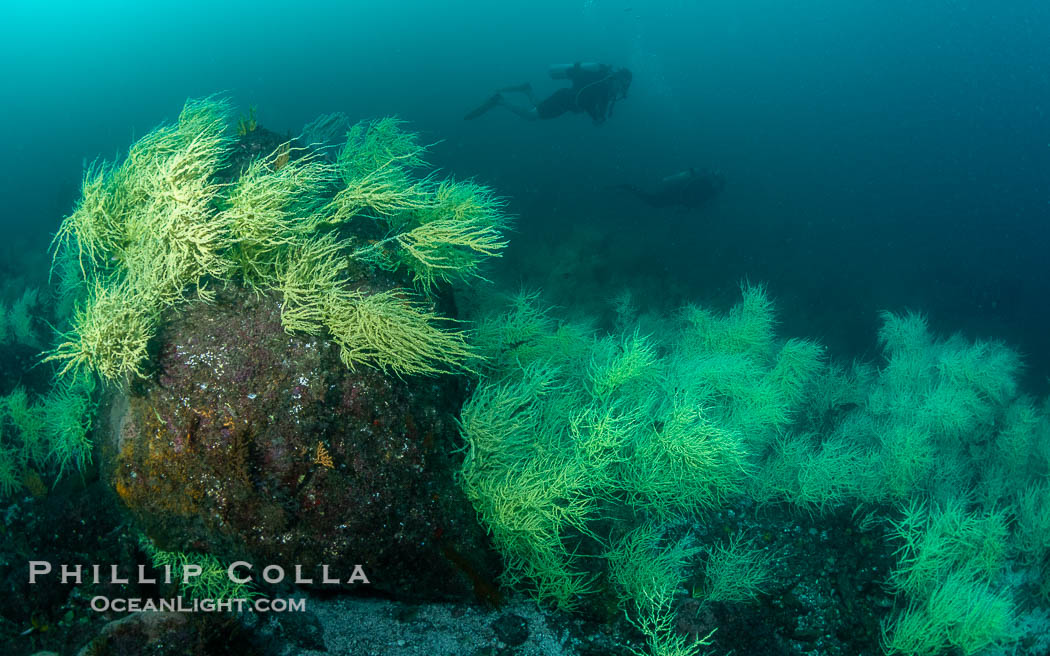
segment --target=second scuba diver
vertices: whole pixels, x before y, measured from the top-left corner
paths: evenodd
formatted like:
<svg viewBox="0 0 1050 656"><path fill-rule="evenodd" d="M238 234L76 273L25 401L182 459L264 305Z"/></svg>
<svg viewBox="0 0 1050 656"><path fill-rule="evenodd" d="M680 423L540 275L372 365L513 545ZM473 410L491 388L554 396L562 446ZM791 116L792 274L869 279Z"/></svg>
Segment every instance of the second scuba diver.
<svg viewBox="0 0 1050 656"><path fill-rule="evenodd" d="M616 69L606 64L576 62L575 64L552 66L549 71L551 79L565 79L571 81L571 86L559 89L544 100L538 102L529 83L500 89L481 105L466 115L465 120L476 119L496 107L504 107L525 120L551 120L566 113L587 113L595 124L602 124L611 114L614 103L625 98L633 77L631 72L625 68ZM514 102L505 95L512 93L523 95L527 103Z"/></svg>

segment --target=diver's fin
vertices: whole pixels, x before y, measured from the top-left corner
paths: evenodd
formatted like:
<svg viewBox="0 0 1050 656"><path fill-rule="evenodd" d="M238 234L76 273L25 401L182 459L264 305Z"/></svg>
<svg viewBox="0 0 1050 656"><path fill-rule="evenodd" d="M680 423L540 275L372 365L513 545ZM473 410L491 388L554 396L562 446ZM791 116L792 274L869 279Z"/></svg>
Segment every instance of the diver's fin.
<svg viewBox="0 0 1050 656"><path fill-rule="evenodd" d="M497 105L501 104L502 98L500 93L495 93L479 106L464 116L464 120L472 120L477 118L484 114Z"/></svg>

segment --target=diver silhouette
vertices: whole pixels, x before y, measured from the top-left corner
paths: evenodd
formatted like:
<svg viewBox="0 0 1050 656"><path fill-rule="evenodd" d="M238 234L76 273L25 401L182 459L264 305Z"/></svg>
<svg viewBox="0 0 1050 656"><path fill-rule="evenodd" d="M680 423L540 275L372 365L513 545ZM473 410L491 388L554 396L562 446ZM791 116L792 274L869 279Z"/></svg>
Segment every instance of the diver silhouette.
<svg viewBox="0 0 1050 656"><path fill-rule="evenodd" d="M633 77L632 73L626 68L615 69L607 64L577 62L571 65L550 66L549 74L552 79L565 79L571 81L571 86L559 89L543 101L537 101L530 83L504 88L499 90L478 107L467 114L465 120L476 119L496 107L504 107L525 120L551 120L566 113L587 113L596 125L604 123L611 114L613 106L616 102L625 98ZM519 104L508 99L505 94L518 93L524 96L528 104Z"/></svg>
<svg viewBox="0 0 1050 656"><path fill-rule="evenodd" d="M672 207L695 209L707 204L721 193L725 186L725 178L721 173L696 171L693 167L666 177L653 187L644 189L631 184L617 184L614 188L631 193L650 206L661 208Z"/></svg>

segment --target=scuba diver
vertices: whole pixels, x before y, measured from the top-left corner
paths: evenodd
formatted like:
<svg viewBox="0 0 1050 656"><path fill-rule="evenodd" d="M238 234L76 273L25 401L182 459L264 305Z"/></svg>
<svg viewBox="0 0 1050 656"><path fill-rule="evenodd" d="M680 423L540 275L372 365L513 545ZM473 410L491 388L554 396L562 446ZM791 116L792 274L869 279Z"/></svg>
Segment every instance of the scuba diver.
<svg viewBox="0 0 1050 656"><path fill-rule="evenodd" d="M695 209L707 204L721 193L725 186L725 178L721 173L696 171L693 167L664 178L652 189L643 189L631 184L623 184L613 187L631 193L647 204L656 208L676 207Z"/></svg>
<svg viewBox="0 0 1050 656"><path fill-rule="evenodd" d="M572 86L561 88L542 101L537 102L530 83L500 89L481 105L466 115L465 120L476 119L495 107L504 107L526 120L543 120L552 119L568 112L577 113L586 112L596 124L601 124L610 116L614 103L625 98L633 76L627 68L616 69L606 64L576 62L576 64L550 66L549 74L552 79L565 79L570 81ZM527 104L512 103L504 94L521 93L527 100Z"/></svg>

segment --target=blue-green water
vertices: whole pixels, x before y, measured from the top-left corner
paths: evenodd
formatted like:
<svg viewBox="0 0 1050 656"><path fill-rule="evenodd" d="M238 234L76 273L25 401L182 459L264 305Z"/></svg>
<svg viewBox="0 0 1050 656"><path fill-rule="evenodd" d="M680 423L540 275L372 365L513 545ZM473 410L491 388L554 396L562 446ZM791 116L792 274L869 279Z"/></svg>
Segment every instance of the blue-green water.
<svg viewBox="0 0 1050 656"><path fill-rule="evenodd" d="M385 3L308 3L294 10L276 4L226 5L193 1L161 9L134 3L14 3L5 10L0 45L5 87L0 113L6 132L0 180L5 234L34 236L53 231L73 200L84 158L115 155L190 97L225 89L241 105L256 104L263 124L279 132L294 131L321 112L344 111L353 118L397 114L441 144L433 150L438 164L460 175L475 175L510 197L520 220L516 258L528 261L530 238L558 241L574 226L608 234L608 264L615 274L660 276L679 281L694 298L747 277L769 282L776 297L786 299L790 332L818 335L854 352L870 341L878 309L922 308L940 328L1004 337L1022 348L1034 369L1050 366L1050 351L1041 328L1050 279L1045 274L1050 149L1046 131L1050 84L1044 64L1050 54L1050 10L1045 3L901 2L809 2L804 8L776 2L396 2ZM498 87L530 81L541 94L556 88L545 74L548 64L593 60L631 68L635 74L629 98L599 130L581 115L524 125L507 113L464 124L462 115ZM720 203L706 212L678 217L622 202L604 190L613 183L651 181L690 166L723 170L729 183Z"/></svg>

